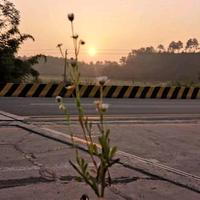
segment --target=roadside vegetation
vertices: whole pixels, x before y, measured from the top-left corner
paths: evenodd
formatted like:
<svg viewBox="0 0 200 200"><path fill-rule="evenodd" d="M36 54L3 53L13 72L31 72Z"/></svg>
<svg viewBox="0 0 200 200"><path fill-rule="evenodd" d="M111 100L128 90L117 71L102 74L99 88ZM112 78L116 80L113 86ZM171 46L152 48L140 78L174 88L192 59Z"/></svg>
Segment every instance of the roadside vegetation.
<svg viewBox="0 0 200 200"><path fill-rule="evenodd" d="M106 75L115 82L117 80L121 82L126 81L133 83L134 81L134 85L143 85L147 83L151 85L155 85L155 83L159 85L166 85L194 86L198 86L200 81L200 51L198 39L192 37L185 41L172 41L166 46L159 44L155 49L153 46L130 50L127 56L121 57L120 62L106 61L101 61L86 63L82 61L79 61L80 71L82 75L82 80L87 83L94 82L94 78L97 76L102 76ZM69 76L68 72L63 72L63 64L65 61L65 51L60 58L50 56L46 57L42 55L38 55L31 57L18 57L17 52L24 42L29 39L34 41L33 35L21 33L19 29L20 21L20 13L9 0L0 0L0 70L0 83L11 82L17 82L54 81L58 82L62 81L66 82L63 78L65 73L66 75L65 79ZM43 62L47 57L47 63ZM40 59L42 57L45 59Z"/></svg>
<svg viewBox="0 0 200 200"><path fill-rule="evenodd" d="M97 76L102 76L107 75L111 80L133 81L142 83L146 82L155 83L166 83L174 85L191 85L195 85L199 84L200 80L200 58L199 45L198 40L194 38L195 39L190 39L184 43L180 41L176 42L172 42L166 47L160 44L157 48L152 47L148 47L137 49L132 50L126 57L122 57L119 63L115 62L107 61L102 62L99 61L95 63L92 62L90 63L79 62L80 70L82 74L82 77L88 80L94 79ZM63 79L63 67L64 59L55 57L48 57L47 63L40 63L33 67L39 71L40 71L42 77L48 79L46 78L61 80Z"/></svg>
<svg viewBox="0 0 200 200"><path fill-rule="evenodd" d="M16 55L21 45L28 39L34 40L33 36L28 34L21 33L19 29L20 21L20 15L19 11L15 8L14 4L7 0L0 0L0 83L11 82L23 82L32 80L34 81L39 78L39 72L32 67L33 65L38 63L38 59L42 57L46 58L42 55L38 55L25 59L18 58Z"/></svg>

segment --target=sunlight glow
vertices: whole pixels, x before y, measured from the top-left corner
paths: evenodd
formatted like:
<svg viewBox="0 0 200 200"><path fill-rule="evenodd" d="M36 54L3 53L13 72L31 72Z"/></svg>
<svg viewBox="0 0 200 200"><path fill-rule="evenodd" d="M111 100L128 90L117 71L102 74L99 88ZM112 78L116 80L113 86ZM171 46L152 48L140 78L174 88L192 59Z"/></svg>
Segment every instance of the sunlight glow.
<svg viewBox="0 0 200 200"><path fill-rule="evenodd" d="M88 54L91 56L95 56L97 53L96 49L94 47L90 47L88 51Z"/></svg>

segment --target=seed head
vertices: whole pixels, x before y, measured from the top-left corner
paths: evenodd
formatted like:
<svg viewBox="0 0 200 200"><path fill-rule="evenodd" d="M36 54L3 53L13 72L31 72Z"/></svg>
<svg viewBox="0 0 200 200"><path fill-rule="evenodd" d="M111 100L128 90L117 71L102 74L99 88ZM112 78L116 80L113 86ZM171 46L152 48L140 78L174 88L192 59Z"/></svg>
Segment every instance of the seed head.
<svg viewBox="0 0 200 200"><path fill-rule="evenodd" d="M68 20L72 22L74 19L74 14L73 13L69 13L68 16Z"/></svg>

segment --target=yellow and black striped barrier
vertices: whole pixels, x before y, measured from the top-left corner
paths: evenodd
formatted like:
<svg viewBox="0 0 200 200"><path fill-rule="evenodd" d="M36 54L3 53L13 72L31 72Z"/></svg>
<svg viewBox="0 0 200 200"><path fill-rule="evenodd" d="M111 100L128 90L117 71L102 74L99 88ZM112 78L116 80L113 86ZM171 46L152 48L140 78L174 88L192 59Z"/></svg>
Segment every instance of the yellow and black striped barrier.
<svg viewBox="0 0 200 200"><path fill-rule="evenodd" d="M172 99L200 99L200 88L194 87L151 87L145 86L147 87L133 86L104 86L103 93L104 97L109 98L149 98ZM74 90L67 90L64 84L55 84L51 83L45 84L36 83L32 84L24 84L8 83L0 84L0 97L53 97L57 96L68 97L72 97L76 94ZM100 97L100 90L99 86L93 85L80 85L80 93L81 97Z"/></svg>

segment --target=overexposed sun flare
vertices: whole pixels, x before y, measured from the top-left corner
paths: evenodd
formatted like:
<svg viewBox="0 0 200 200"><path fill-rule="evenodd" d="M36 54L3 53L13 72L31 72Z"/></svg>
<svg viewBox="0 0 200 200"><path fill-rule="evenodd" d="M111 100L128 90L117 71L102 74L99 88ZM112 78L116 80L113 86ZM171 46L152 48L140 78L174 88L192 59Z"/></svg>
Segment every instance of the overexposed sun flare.
<svg viewBox="0 0 200 200"><path fill-rule="evenodd" d="M95 56L97 54L97 50L93 47L90 47L88 50L88 54L91 56Z"/></svg>

